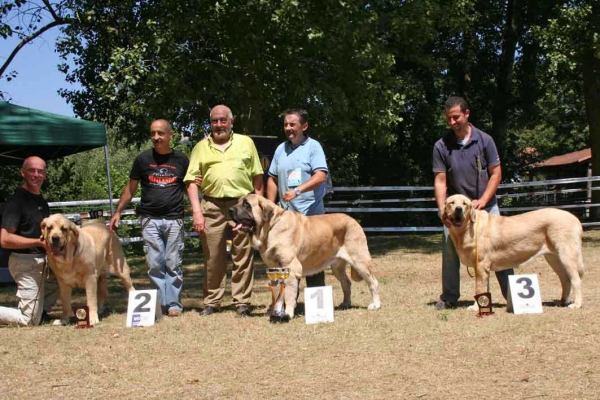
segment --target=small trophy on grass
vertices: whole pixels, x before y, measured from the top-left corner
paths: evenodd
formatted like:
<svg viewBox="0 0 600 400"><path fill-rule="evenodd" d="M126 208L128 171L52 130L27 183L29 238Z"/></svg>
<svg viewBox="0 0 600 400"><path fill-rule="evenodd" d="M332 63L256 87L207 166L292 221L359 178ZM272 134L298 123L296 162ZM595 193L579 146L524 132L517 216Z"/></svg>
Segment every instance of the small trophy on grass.
<svg viewBox="0 0 600 400"><path fill-rule="evenodd" d="M491 292L486 292L475 296L476 302L479 308L478 316L481 317L491 315L493 315L492 307Z"/></svg>
<svg viewBox="0 0 600 400"><path fill-rule="evenodd" d="M75 306L72 307L75 318L76 323L75 328L80 329L92 328L93 327L90 323L89 316L89 310L87 306Z"/></svg>

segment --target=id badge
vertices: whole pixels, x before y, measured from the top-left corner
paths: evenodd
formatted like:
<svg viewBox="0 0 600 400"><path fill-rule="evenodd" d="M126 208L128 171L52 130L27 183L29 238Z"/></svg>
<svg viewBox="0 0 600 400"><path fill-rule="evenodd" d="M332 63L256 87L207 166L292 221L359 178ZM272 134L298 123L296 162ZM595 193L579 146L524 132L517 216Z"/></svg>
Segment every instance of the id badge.
<svg viewBox="0 0 600 400"><path fill-rule="evenodd" d="M298 186L302 183L301 176L301 171L300 167L292 170L288 170L288 176L287 180L288 186L289 188L293 188Z"/></svg>

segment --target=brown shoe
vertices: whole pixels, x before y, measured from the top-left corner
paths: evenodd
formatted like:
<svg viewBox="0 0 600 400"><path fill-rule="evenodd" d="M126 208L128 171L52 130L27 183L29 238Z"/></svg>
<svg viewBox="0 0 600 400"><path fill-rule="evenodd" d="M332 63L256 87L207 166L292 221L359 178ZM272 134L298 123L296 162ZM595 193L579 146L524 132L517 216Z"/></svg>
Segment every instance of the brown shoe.
<svg viewBox="0 0 600 400"><path fill-rule="evenodd" d="M170 317L179 317L181 315L182 311L178 309L170 309L167 315Z"/></svg>
<svg viewBox="0 0 600 400"><path fill-rule="evenodd" d="M206 306L200 313L201 316L207 316L212 314L217 313L221 311L221 309L213 306Z"/></svg>

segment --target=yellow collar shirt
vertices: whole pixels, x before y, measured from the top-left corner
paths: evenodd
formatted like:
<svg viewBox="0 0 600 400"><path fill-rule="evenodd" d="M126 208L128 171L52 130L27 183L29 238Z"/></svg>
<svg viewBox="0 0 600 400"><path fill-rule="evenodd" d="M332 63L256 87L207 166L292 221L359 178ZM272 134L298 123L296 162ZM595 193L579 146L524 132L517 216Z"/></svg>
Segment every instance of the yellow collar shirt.
<svg viewBox="0 0 600 400"><path fill-rule="evenodd" d="M202 140L193 148L190 158L190 163L184 180L186 184L193 181L197 175L201 174L203 178L201 190L207 196L218 198L238 198L246 195L254 191L253 176L262 175L263 171L257 151L253 141L250 137L232 132L227 145L223 151L215 145L211 137Z"/></svg>

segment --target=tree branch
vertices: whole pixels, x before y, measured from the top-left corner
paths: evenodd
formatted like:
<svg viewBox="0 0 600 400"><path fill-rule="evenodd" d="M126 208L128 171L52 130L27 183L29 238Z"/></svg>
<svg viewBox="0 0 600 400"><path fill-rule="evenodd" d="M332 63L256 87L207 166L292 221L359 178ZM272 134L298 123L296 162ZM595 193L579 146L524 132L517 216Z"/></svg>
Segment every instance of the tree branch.
<svg viewBox="0 0 600 400"><path fill-rule="evenodd" d="M0 78L3 76L6 70L16 55L24 46L50 29L57 26L69 24L73 21L70 19L58 18L60 19L56 20L41 28L32 34L22 39L19 43L13 50L6 60L0 68Z"/></svg>
<svg viewBox="0 0 600 400"><path fill-rule="evenodd" d="M52 16L55 21L57 21L62 20L62 18L58 16L48 0L42 0L42 1Z"/></svg>

